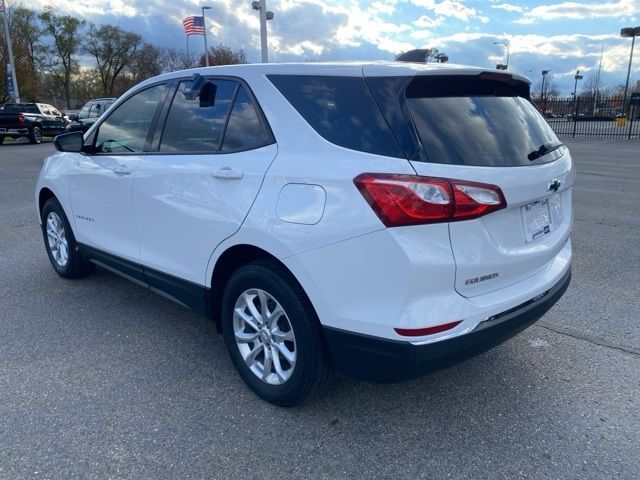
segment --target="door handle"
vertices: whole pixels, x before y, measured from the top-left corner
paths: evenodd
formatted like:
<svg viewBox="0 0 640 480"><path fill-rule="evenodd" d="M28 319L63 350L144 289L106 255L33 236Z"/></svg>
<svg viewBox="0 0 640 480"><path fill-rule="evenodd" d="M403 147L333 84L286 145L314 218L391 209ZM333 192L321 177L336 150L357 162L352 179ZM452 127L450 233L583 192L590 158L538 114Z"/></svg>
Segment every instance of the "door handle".
<svg viewBox="0 0 640 480"><path fill-rule="evenodd" d="M229 167L223 167L218 170L214 170L211 174L212 177L217 179L238 180L243 178L243 172L239 171L233 170Z"/></svg>
<svg viewBox="0 0 640 480"><path fill-rule="evenodd" d="M119 176L129 175L133 172L130 169L124 166L119 166L114 169L113 170L114 173Z"/></svg>

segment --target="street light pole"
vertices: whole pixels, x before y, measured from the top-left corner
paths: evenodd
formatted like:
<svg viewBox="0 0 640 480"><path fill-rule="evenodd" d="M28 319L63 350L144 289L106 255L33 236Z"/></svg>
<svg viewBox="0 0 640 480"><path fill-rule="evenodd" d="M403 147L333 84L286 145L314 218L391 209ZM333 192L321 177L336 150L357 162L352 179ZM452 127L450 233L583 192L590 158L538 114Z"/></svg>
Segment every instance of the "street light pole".
<svg viewBox="0 0 640 480"><path fill-rule="evenodd" d="M626 102L628 93L628 89L632 64L635 39L636 36L640 35L640 26L630 27L622 28L620 33L621 37L625 38L632 37L632 42L627 75L626 79L624 95L623 100L623 111L627 112L626 111Z"/></svg>
<svg viewBox="0 0 640 480"><path fill-rule="evenodd" d="M541 88L542 106L542 112L543 116L545 115L546 105L545 84L546 77L550 70L543 70L542 73L542 84Z"/></svg>
<svg viewBox="0 0 640 480"><path fill-rule="evenodd" d="M15 102L20 104L20 97L17 78L15 68L15 62L13 52L12 44L10 36L8 18L8 14L6 6L4 0L2 0L2 12L4 24L5 37L6 41L9 58L10 66L8 65L7 74L11 76L12 81L12 85L8 83L9 91L13 85L13 92L15 95Z"/></svg>
<svg viewBox="0 0 640 480"><path fill-rule="evenodd" d="M209 63L207 39L207 31L205 17L205 10L211 9L211 7L209 6L202 6L202 14L203 24L204 36L205 58L205 64L208 68L209 67Z"/></svg>
<svg viewBox="0 0 640 480"><path fill-rule="evenodd" d="M504 45L506 47L507 55L506 62L504 70L508 70L509 66L510 50L510 48L508 43L503 41L497 41L492 43L495 45L498 44Z"/></svg>
<svg viewBox="0 0 640 480"><path fill-rule="evenodd" d="M573 96L576 97L577 93L577 84L578 80L582 80L583 78L583 76L579 74L580 72L578 69L574 77L575 81L574 86Z"/></svg>
<svg viewBox="0 0 640 480"><path fill-rule="evenodd" d="M267 34L266 11L266 0L260 0L260 8L259 12L260 20L260 26L261 48L261 59L263 63L268 63L268 53Z"/></svg>
<svg viewBox="0 0 640 480"><path fill-rule="evenodd" d="M268 63L268 55L267 32L267 20L272 20L274 16L273 12L266 10L266 0L254 0L252 3L252 8L259 11L260 21L261 52L261 59L262 63Z"/></svg>

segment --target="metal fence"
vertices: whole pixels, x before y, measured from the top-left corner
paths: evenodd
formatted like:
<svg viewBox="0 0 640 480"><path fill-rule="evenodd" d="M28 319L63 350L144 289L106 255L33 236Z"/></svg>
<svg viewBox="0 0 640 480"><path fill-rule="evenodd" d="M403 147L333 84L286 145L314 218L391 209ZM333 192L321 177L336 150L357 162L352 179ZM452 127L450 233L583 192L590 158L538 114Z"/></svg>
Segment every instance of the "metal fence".
<svg viewBox="0 0 640 480"><path fill-rule="evenodd" d="M622 97L605 97L599 98L569 97L560 98L532 99L533 103L544 116L557 135L561 136L582 137L592 137L635 138L640 137L640 105L636 105L628 100L625 108Z"/></svg>

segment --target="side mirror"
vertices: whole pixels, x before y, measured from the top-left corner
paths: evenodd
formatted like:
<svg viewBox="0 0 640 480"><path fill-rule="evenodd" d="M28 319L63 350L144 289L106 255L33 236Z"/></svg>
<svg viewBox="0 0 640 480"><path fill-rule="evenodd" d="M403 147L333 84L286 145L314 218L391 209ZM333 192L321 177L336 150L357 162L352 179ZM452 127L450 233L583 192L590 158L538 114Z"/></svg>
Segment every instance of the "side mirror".
<svg viewBox="0 0 640 480"><path fill-rule="evenodd" d="M73 121L77 121L78 119L78 114L76 113L71 113L67 115L70 120Z"/></svg>
<svg viewBox="0 0 640 480"><path fill-rule="evenodd" d="M79 131L75 132L72 132L59 135L54 138L54 145L57 150L61 152L81 152L84 146L83 133Z"/></svg>

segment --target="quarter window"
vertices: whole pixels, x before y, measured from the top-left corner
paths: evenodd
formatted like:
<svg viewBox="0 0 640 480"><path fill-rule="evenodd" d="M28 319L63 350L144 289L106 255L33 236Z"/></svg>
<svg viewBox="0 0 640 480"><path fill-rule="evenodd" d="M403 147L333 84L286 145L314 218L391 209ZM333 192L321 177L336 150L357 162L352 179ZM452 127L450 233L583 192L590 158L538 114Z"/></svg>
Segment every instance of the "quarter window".
<svg viewBox="0 0 640 480"><path fill-rule="evenodd" d="M362 77L268 75L269 79L311 126L325 139L337 145L347 148L385 156L404 157L381 112Z"/></svg>
<svg viewBox="0 0 640 480"><path fill-rule="evenodd" d="M156 110L164 97L166 84L153 86L137 93L126 100L100 125L96 141L96 151L100 153L112 153L143 152L147 136Z"/></svg>
<svg viewBox="0 0 640 480"><path fill-rule="evenodd" d="M187 92L193 81L181 81L174 98L165 125L160 145L160 152L206 152L213 153L218 151L224 127L236 87L238 82L228 80L210 80L216 87L213 105L202 105L200 100L197 96L192 99Z"/></svg>
<svg viewBox="0 0 640 480"><path fill-rule="evenodd" d="M271 136L262 121L256 106L249 95L245 87L241 86L236 97L230 116L225 134L222 148L222 152L228 152L242 150L246 150L268 144L271 140Z"/></svg>

